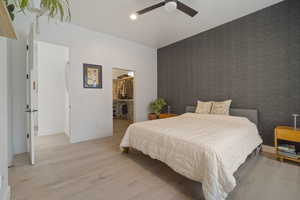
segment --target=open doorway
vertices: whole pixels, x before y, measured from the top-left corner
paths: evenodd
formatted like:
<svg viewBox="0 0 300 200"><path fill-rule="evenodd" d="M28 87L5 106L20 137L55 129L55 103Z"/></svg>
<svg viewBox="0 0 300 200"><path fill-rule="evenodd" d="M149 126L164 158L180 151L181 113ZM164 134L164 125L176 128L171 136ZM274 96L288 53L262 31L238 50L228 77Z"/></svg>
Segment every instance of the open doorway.
<svg viewBox="0 0 300 200"><path fill-rule="evenodd" d="M134 85L135 75L136 75L134 71L120 68L113 68L112 74L113 82L113 87L112 91L113 95L113 128L114 136L122 136L129 125L135 121L135 83Z"/></svg>
<svg viewBox="0 0 300 200"><path fill-rule="evenodd" d="M44 153L57 146L66 145L70 143L70 134L71 134L69 122L70 109L69 84L69 50L67 47L39 41L36 41L36 51L37 79L37 105L38 111L36 117L37 123L35 139L35 149L38 163L40 157L43 157Z"/></svg>

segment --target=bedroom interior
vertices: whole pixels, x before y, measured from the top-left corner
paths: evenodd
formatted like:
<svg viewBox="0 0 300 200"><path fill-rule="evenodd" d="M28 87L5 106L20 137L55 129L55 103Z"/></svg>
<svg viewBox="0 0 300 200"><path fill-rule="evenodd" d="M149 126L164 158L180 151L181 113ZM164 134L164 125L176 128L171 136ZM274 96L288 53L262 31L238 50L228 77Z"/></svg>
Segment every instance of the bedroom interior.
<svg viewBox="0 0 300 200"><path fill-rule="evenodd" d="M0 141L0 200L81 200L111 199L220 200L260 200L299 199L300 180L300 0L230 0L226 1L208 0L159 0L141 1L133 0L100 2L96 0L85 3L80 1L58 0L51 1L55 9L52 13L45 0L21 0L22 6L13 1L0 0L0 104L1 108L0 119L1 130ZM50 103L63 102L64 113L57 113L43 121L50 124L58 121L65 126L61 132L70 133L62 139L61 134L51 135L46 142L31 139L42 126L34 127L35 121L42 121L25 112L35 110L32 93L44 91L46 103L35 112L37 116L53 114L60 106L51 107ZM44 88L41 80L35 82L34 69L42 60L33 58L43 56L40 49L42 44L64 48L51 51L51 55L64 59L65 66L54 75L55 61L44 60L45 69L39 68L37 72L50 81L51 89ZM39 152L36 159L32 153L33 145ZM49 55L49 48L43 55Z"/></svg>

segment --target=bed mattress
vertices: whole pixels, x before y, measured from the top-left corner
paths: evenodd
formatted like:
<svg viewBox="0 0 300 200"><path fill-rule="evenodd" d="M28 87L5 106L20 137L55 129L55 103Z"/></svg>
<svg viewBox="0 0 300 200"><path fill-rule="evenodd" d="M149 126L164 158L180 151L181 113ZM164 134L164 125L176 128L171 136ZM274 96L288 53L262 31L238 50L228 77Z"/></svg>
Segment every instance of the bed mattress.
<svg viewBox="0 0 300 200"><path fill-rule="evenodd" d="M165 163L175 171L188 178L202 183L202 187L206 200L224 200L236 185L234 173L246 159L262 142L262 140L258 133L256 125L243 117L238 117L218 115L209 115L190 113L185 114L172 118L149 121L135 123L129 126L124 136L120 145L121 149L127 147L131 147L140 151L154 159L160 160Z"/></svg>

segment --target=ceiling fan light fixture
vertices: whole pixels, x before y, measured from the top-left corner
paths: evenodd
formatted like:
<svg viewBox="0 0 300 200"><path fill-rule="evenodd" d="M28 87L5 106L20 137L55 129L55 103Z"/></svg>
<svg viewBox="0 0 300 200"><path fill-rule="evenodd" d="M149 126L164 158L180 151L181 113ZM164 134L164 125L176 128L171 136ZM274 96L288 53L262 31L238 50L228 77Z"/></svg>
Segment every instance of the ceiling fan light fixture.
<svg viewBox="0 0 300 200"><path fill-rule="evenodd" d="M165 9L167 12L171 12L177 9L177 2L175 1L168 1L165 5Z"/></svg>
<svg viewBox="0 0 300 200"><path fill-rule="evenodd" d="M133 21L138 19L138 14L137 13L133 13L130 15L130 19L133 20Z"/></svg>
<svg viewBox="0 0 300 200"><path fill-rule="evenodd" d="M136 12L136 13L130 15L131 20L135 20L139 17L137 16L143 15L149 12L159 8L164 7L167 12L171 12L177 10L178 10L191 17L194 17L199 12L194 9L178 0L165 0L153 5L145 8Z"/></svg>

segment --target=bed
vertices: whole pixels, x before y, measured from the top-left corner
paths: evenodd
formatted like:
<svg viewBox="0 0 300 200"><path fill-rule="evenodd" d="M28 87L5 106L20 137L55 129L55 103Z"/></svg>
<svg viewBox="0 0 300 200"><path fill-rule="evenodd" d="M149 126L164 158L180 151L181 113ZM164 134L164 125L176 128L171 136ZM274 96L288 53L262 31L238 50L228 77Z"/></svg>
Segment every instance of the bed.
<svg viewBox="0 0 300 200"><path fill-rule="evenodd" d="M201 182L204 195L206 200L224 200L237 184L234 175L235 171L242 165L250 154L262 144L262 140L258 133L257 126L257 111L244 109L230 109L231 116L204 114L198 114L194 113L195 107L189 105L186 109L187 113L176 117L164 119L134 123L128 127L120 145L122 150L126 151L130 148L134 148L155 159L162 161L175 171L184 176L195 181Z"/></svg>

